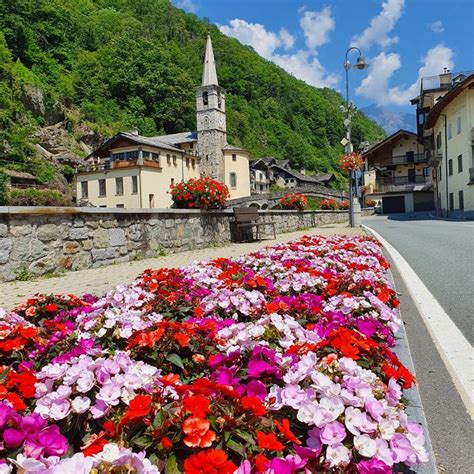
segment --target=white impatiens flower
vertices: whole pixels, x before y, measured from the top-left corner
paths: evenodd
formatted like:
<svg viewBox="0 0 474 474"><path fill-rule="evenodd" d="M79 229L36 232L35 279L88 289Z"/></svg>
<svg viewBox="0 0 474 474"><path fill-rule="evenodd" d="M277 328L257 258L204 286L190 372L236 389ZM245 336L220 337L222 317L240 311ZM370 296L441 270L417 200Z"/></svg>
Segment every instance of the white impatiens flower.
<svg viewBox="0 0 474 474"><path fill-rule="evenodd" d="M81 414L85 412L89 409L91 404L91 400L87 397L85 397L77 396L72 402L72 408L75 413Z"/></svg>
<svg viewBox="0 0 474 474"><path fill-rule="evenodd" d="M327 446L326 455L326 459L331 467L341 467L345 466L350 463L351 457L350 452L343 444L339 443L331 446Z"/></svg>
<svg viewBox="0 0 474 474"><path fill-rule="evenodd" d="M361 455L369 458L374 456L376 452L377 448L375 440L371 438L365 434L354 437L354 446Z"/></svg>

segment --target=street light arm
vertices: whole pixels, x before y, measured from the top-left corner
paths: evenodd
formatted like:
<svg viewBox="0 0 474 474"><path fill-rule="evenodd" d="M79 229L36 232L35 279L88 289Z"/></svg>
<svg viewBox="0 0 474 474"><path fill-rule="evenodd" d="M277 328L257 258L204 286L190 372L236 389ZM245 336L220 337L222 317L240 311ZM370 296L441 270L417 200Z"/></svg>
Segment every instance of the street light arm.
<svg viewBox="0 0 474 474"><path fill-rule="evenodd" d="M362 56L361 50L357 47L353 46L353 47L348 48L345 54L345 62L344 67L347 68L348 68L348 56L351 51L358 51L360 57L361 56Z"/></svg>

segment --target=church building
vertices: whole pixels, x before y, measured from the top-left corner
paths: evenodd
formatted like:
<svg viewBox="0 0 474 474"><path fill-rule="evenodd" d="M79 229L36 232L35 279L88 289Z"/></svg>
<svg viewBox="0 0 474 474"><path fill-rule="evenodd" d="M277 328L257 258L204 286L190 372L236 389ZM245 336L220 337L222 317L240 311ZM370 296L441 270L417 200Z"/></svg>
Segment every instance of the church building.
<svg viewBox="0 0 474 474"><path fill-rule="evenodd" d="M76 177L78 202L91 204L97 207L138 208L168 208L173 204L169 193L170 185L193 178L209 177L225 183L229 189L231 199L250 196L249 154L244 150L228 144L226 126L225 91L218 83L215 61L210 35L207 40L202 82L196 93L197 130L169 135L149 137L141 136L136 129L132 133L121 132L108 140L87 157L85 168L78 173Z"/></svg>

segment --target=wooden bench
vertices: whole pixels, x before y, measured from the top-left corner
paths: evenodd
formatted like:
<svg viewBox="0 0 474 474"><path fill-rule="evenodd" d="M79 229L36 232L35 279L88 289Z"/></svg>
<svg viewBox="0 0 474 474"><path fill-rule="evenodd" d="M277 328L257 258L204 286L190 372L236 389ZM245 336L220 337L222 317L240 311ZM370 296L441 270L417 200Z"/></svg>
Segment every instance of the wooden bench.
<svg viewBox="0 0 474 474"><path fill-rule="evenodd" d="M259 218L258 209L254 207L234 207L234 221L239 239L239 241L243 241L243 229L248 228L256 228L256 240L262 240L261 228L267 226L272 226L274 239L276 239L276 231L274 222L259 222ZM252 234L253 237L253 231Z"/></svg>

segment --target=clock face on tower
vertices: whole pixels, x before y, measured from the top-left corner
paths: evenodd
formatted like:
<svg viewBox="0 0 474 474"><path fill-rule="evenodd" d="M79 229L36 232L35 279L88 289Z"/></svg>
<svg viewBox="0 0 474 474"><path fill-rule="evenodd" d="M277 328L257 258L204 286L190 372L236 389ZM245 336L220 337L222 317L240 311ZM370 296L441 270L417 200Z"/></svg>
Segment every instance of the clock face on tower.
<svg viewBox="0 0 474 474"><path fill-rule="evenodd" d="M224 117L223 115L219 115L218 118L218 122L217 120L218 125L220 128L224 128Z"/></svg>

